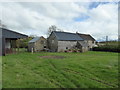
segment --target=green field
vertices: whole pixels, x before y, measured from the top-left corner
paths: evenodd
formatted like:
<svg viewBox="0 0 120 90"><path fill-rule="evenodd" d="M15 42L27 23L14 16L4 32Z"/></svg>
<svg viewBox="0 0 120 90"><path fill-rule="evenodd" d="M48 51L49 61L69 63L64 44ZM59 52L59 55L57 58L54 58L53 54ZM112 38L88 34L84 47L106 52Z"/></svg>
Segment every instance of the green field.
<svg viewBox="0 0 120 90"><path fill-rule="evenodd" d="M118 53L104 52L96 52L88 51L90 52L80 53L46 53L48 52L34 53L35 54L24 52L25 53L14 54L5 56L4 55L2 60L3 62L3 88L117 88L118 86ZM53 56L63 56L60 58L50 58ZM42 57L40 56L45 56L49 58Z"/></svg>

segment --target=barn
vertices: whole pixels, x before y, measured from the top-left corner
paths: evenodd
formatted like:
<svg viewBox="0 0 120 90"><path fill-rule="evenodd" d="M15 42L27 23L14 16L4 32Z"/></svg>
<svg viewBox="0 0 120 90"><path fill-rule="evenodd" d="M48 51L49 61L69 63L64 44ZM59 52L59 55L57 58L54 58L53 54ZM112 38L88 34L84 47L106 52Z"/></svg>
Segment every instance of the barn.
<svg viewBox="0 0 120 90"><path fill-rule="evenodd" d="M80 36L75 33L63 32L57 31L53 31L50 35L48 39L48 45L49 49L53 52L60 52L65 50L70 49L75 47L77 43L77 41L82 42L84 41Z"/></svg>
<svg viewBox="0 0 120 90"><path fill-rule="evenodd" d="M42 35L41 37L37 37L33 38L30 42L29 40L28 47L28 51L33 52L38 52L43 50L46 49L47 45L47 42L46 37L45 39Z"/></svg>
<svg viewBox="0 0 120 90"><path fill-rule="evenodd" d="M95 40L91 35L87 34L74 33L66 32L57 31L53 31L48 38L48 45L49 49L53 52L57 52L64 51L68 49L73 49L75 48L83 50L81 51L84 52L90 50L90 48L93 48L95 44L96 41Z"/></svg>
<svg viewBox="0 0 120 90"><path fill-rule="evenodd" d="M8 51L12 49L15 45L16 44L16 40L22 38L27 38L28 36L14 31L0 27L0 43L1 41L0 48L0 52L1 50L0 55L4 55L3 56L7 54Z"/></svg>

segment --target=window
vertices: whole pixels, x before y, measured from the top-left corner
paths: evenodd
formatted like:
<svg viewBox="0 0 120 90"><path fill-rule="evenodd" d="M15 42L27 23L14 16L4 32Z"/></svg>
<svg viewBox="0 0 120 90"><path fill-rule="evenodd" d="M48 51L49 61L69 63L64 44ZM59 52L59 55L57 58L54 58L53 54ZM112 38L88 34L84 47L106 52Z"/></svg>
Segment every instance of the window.
<svg viewBox="0 0 120 90"><path fill-rule="evenodd" d="M46 48L46 46L43 47Z"/></svg>
<svg viewBox="0 0 120 90"><path fill-rule="evenodd" d="M68 49L68 47L65 48Z"/></svg>
<svg viewBox="0 0 120 90"><path fill-rule="evenodd" d="M54 40L52 40L52 43L54 43Z"/></svg>
<svg viewBox="0 0 120 90"><path fill-rule="evenodd" d="M45 41L41 40L41 44L44 44L44 42Z"/></svg>

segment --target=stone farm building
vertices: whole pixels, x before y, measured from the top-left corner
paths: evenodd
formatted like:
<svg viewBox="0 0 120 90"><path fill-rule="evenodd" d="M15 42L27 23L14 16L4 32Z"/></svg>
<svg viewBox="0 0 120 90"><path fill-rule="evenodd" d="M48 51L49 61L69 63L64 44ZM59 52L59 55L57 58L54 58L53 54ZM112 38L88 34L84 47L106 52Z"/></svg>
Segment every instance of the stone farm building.
<svg viewBox="0 0 120 90"><path fill-rule="evenodd" d="M85 34L75 33L63 32L57 31L53 31L48 38L48 46L51 51L56 52L65 51L63 50L78 48L76 49L81 49L82 52L87 51L91 49L95 46L96 41L95 40L91 35Z"/></svg>
<svg viewBox="0 0 120 90"><path fill-rule="evenodd" d="M16 45L16 40L21 38L25 38L29 36L13 31L8 29L2 28L0 26L0 42L2 42L2 44L0 44L0 55L5 55L10 52L12 52L12 47L13 49Z"/></svg>
<svg viewBox="0 0 120 90"><path fill-rule="evenodd" d="M84 43L85 41L88 45L88 48L91 49L95 46L96 46L96 41L91 35L87 34L83 34L77 33L80 37L84 39Z"/></svg>
<svg viewBox="0 0 120 90"><path fill-rule="evenodd" d="M33 38L30 42L29 40L28 47L28 51L33 52L38 52L44 50L47 46L47 41L42 35L41 37L37 37Z"/></svg>

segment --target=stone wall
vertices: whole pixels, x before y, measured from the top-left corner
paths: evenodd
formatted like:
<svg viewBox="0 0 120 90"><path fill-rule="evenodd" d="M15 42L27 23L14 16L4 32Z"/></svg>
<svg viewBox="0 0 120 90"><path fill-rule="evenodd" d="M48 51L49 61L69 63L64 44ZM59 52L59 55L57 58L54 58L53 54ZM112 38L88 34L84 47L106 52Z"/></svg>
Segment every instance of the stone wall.
<svg viewBox="0 0 120 90"><path fill-rule="evenodd" d="M40 51L44 49L44 46L46 46L46 40L43 38L41 38L37 41L36 41L34 45L35 51Z"/></svg>
<svg viewBox="0 0 120 90"><path fill-rule="evenodd" d="M57 40L55 35L54 34L53 32L48 39L48 48L53 52L57 52L58 48L58 40Z"/></svg>
<svg viewBox="0 0 120 90"><path fill-rule="evenodd" d="M44 46L47 46L47 42L46 39L42 38L41 38L35 42L31 43L28 44L28 51L30 51L31 53L32 49L32 47L34 52L38 52L44 49Z"/></svg>
<svg viewBox="0 0 120 90"><path fill-rule="evenodd" d="M78 42L76 41L58 41L58 52L62 51L73 48L76 44Z"/></svg>
<svg viewBox="0 0 120 90"><path fill-rule="evenodd" d="M97 42L89 40L85 40L85 42L87 42L89 46L89 49L94 47L96 44L95 43Z"/></svg>
<svg viewBox="0 0 120 90"><path fill-rule="evenodd" d="M34 43L29 43L28 46L28 51L31 52L33 47L34 50Z"/></svg>

